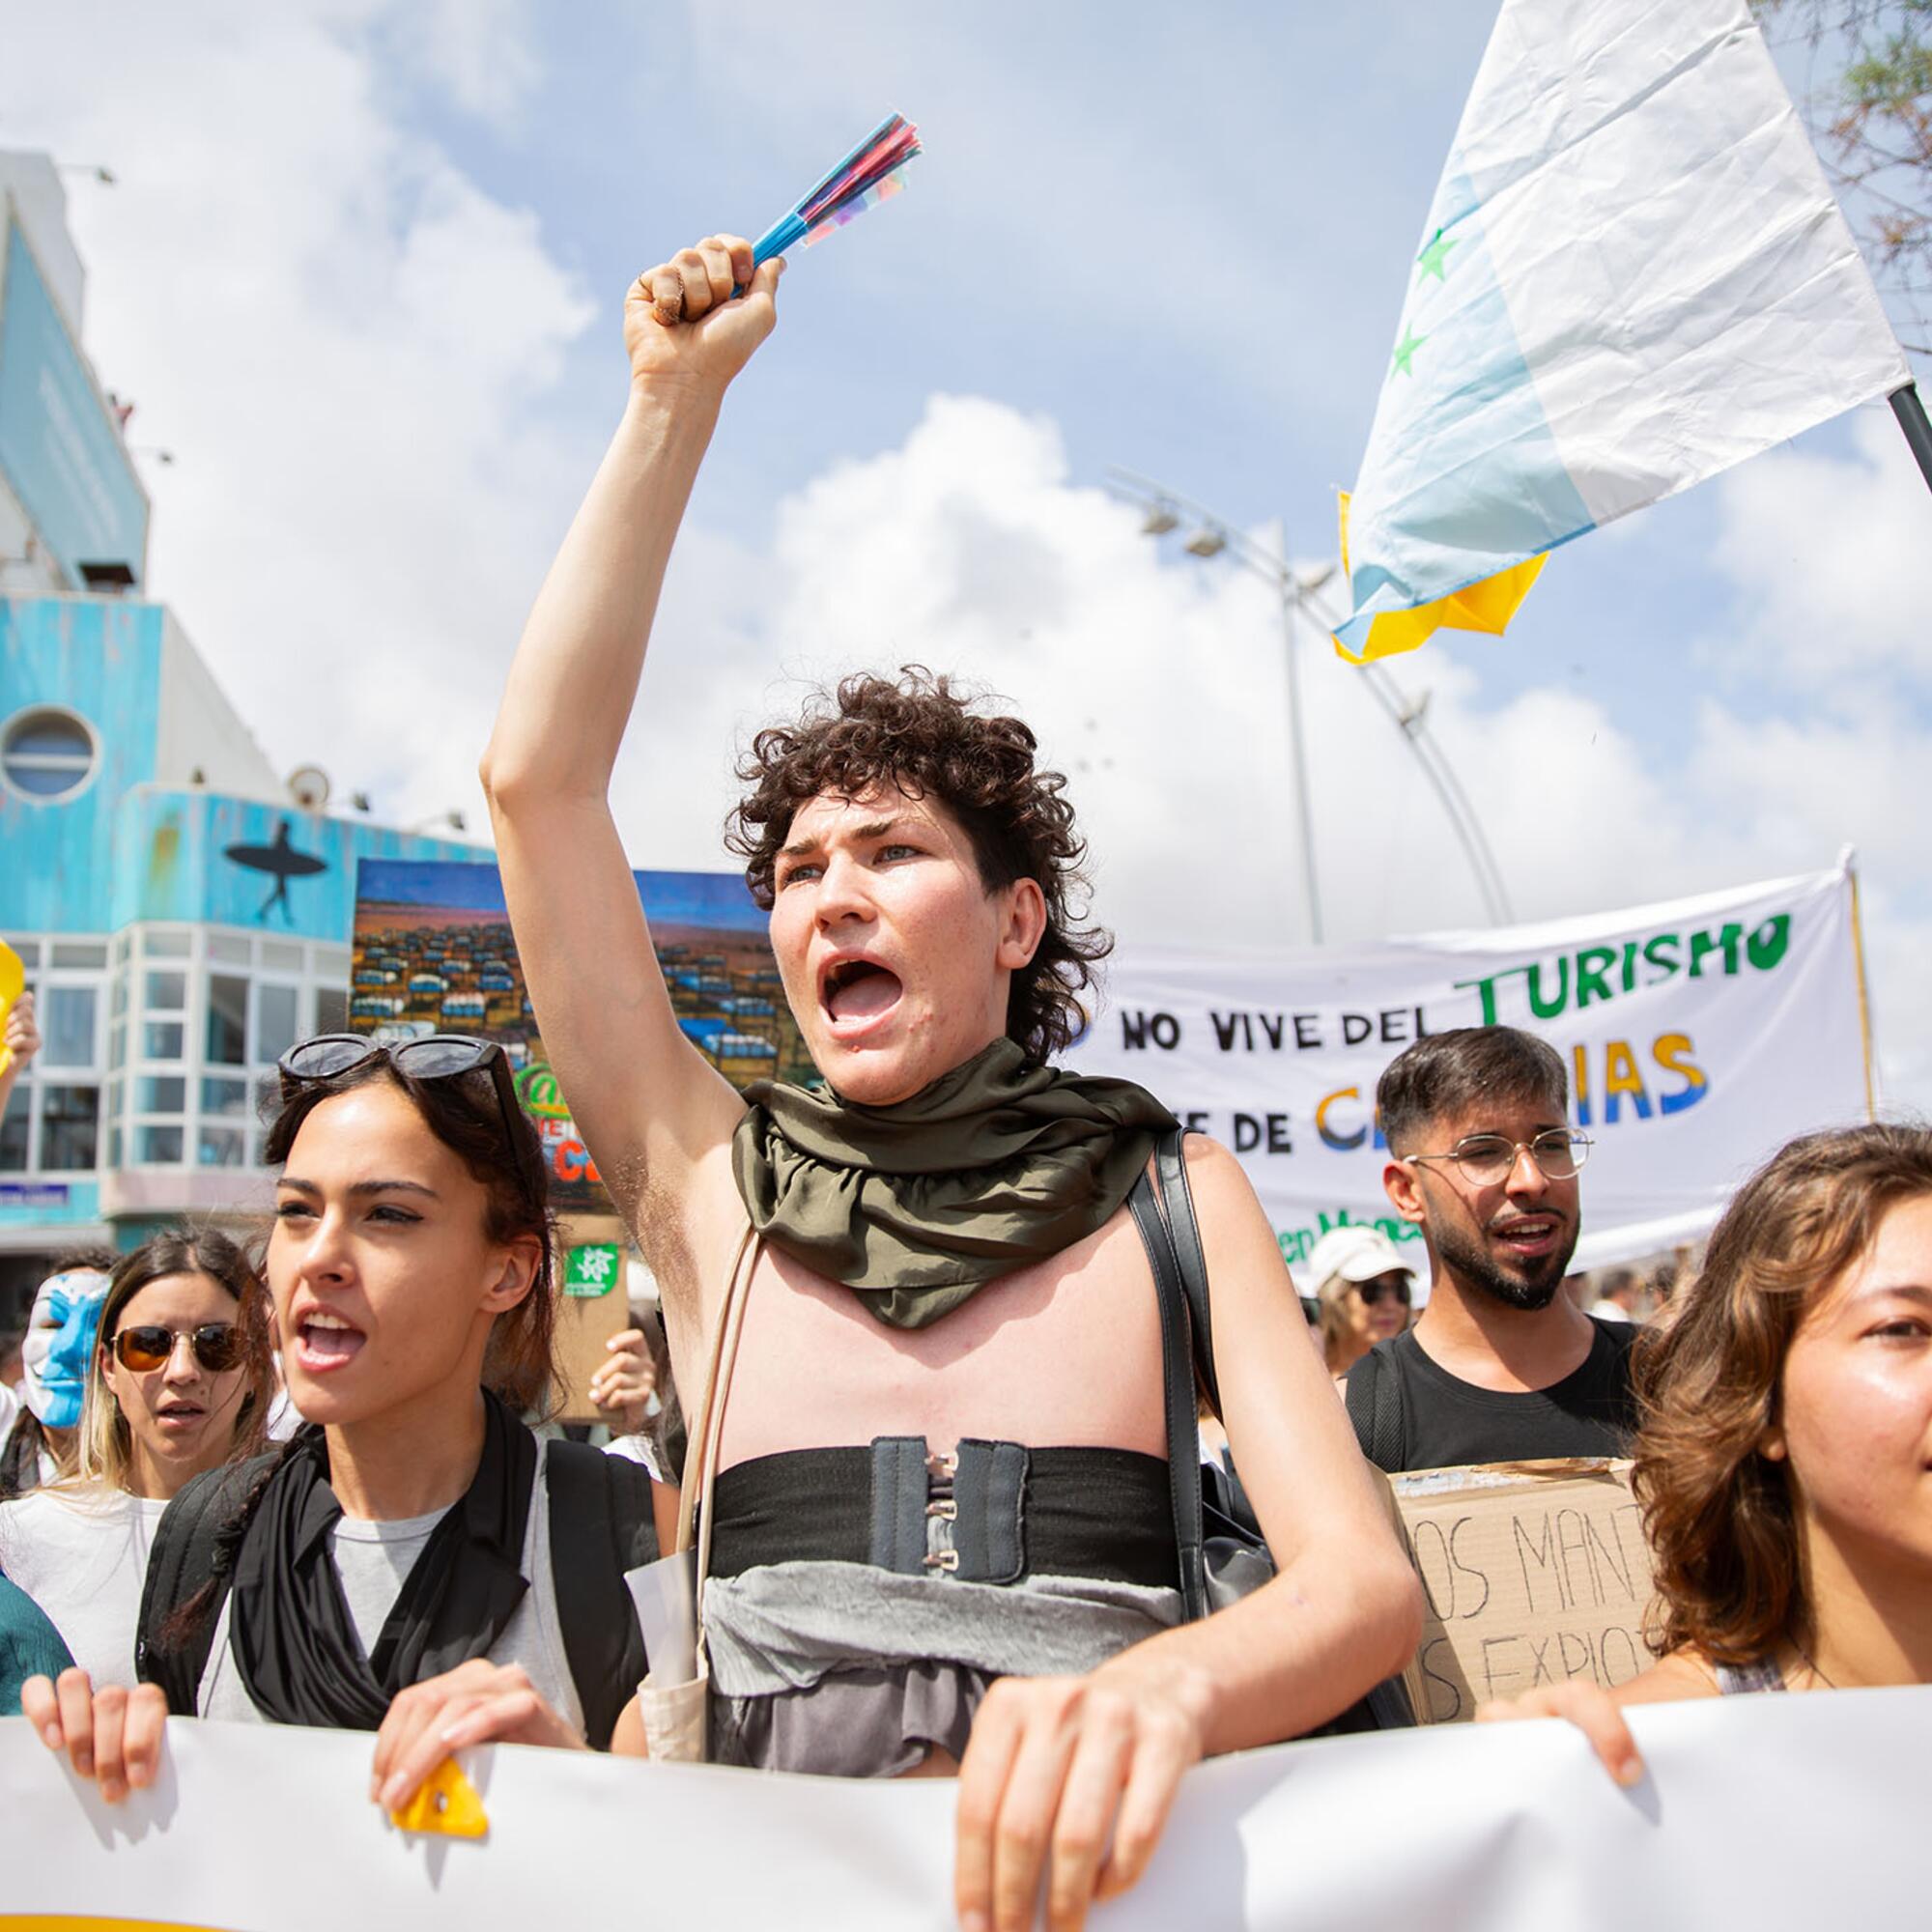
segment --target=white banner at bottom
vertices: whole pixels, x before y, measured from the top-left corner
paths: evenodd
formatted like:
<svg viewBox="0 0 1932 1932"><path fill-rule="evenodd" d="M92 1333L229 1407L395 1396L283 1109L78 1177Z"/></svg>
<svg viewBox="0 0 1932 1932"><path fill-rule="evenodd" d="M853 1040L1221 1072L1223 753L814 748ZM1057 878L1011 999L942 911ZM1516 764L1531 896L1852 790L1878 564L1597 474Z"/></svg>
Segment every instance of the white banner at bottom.
<svg viewBox="0 0 1932 1932"><path fill-rule="evenodd" d="M1925 1908L1923 1771L1932 1715L1932 1689L1754 1696L1638 1708L1630 1715L1651 1774L1634 1792L1616 1788L1567 1723L1461 1726L1287 1746L1214 1761L1188 1775L1151 1873L1135 1892L1093 1915L1097 1932L1188 1926L1349 1932L1461 1926L1518 1932L1655 1924L1767 1928L1918 1922ZM365 1801L371 1740L364 1735L177 1720L158 1787L108 1808L16 1719L0 1722L0 1928L18 1914L41 1927L164 1924L238 1932L340 1932L346 1926L526 1932L562 1925L836 1926L842 1932L950 1926L953 1787L946 1782L856 1783L505 1747L464 1754L490 1812L489 1835L472 1842L400 1833Z"/></svg>

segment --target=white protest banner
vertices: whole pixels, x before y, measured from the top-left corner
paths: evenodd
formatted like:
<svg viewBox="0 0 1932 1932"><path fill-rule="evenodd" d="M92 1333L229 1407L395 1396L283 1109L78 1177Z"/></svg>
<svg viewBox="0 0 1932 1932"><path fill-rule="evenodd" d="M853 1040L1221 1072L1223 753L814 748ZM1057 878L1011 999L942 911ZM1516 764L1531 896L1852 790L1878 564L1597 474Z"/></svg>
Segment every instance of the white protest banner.
<svg viewBox="0 0 1932 1932"><path fill-rule="evenodd" d="M1374 1118L1375 1083L1390 1060L1421 1035L1498 1022L1535 1031L1558 1049L1570 1073L1572 1120L1596 1142L1582 1178L1581 1268L1699 1237L1753 1165L1796 1133L1867 1118L1869 1057L1850 858L1836 869L1688 899L1530 925L1440 933L1355 948L1278 953L1122 950L1108 966L1105 1005L1067 1062L1085 1071L1134 1078L1239 1155L1293 1265L1332 1225L1370 1222L1423 1258L1415 1230L1394 1216L1380 1183L1386 1153Z"/></svg>
<svg viewBox="0 0 1932 1932"><path fill-rule="evenodd" d="M1289 1746L1213 1761L1187 1774L1154 1863L1140 1888L1092 1915L1096 1932L1170 1932L1173 1926L1337 1932L1480 1925L1487 1932L1621 1932L1633 1925L1776 1928L1916 1922L1924 1903L1919 1795L1932 1688L1727 1698L1635 1708L1630 1719L1650 1775L1634 1792L1617 1789L1569 1724L1459 1725ZM462 1932L628 1924L718 1927L951 1928L954 1786L949 1781L853 1782L507 1747L464 1754L490 1810L489 1833L476 1841L412 1837L392 1829L367 1801L368 1735L174 1720L158 1787L109 1809L14 1719L0 1722L6 1831L0 1841L0 1924L98 1931L160 1922L219 1932L341 1932L344 1926Z"/></svg>

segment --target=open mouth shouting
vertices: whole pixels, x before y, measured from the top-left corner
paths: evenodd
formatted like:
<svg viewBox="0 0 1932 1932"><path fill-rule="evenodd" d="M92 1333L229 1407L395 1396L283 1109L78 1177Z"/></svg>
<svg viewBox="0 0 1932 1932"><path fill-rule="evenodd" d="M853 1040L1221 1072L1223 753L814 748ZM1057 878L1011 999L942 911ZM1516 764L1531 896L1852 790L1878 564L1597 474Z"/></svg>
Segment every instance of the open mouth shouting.
<svg viewBox="0 0 1932 1932"><path fill-rule="evenodd" d="M835 1040L856 1039L878 1026L898 1005L904 991L900 977L880 962L862 953L834 954L820 965L817 977L820 1010Z"/></svg>
<svg viewBox="0 0 1932 1932"><path fill-rule="evenodd" d="M364 1333L340 1316L315 1306L299 1312L294 1323L294 1359L305 1374L321 1376L342 1368L359 1352L366 1339Z"/></svg>

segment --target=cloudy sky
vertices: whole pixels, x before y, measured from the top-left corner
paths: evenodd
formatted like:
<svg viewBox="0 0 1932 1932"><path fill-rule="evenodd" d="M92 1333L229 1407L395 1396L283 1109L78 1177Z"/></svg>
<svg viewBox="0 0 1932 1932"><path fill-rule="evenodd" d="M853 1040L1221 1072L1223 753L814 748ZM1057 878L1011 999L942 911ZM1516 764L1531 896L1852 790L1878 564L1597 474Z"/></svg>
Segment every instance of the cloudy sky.
<svg viewBox="0 0 1932 1932"><path fill-rule="evenodd" d="M925 660L1012 697L1069 773L1095 848L1100 912L1127 940L1272 945L1301 940L1279 609L1266 583L1150 540L1105 486L1111 465L1153 476L1314 564L1333 550L1334 492L1354 478L1433 187L1495 12L1494 0L1350 0L1349 6L892 5L862 0L588 0L565 10L508 0L278 0L271 7L0 3L0 144L114 169L116 187L69 174L71 220L89 268L87 340L104 382L138 402L131 440L175 453L147 473L156 509L150 573L281 767L315 760L392 821L481 807L473 766L523 615L623 403L618 304L636 271L712 229L755 233L867 126L895 106L919 121L928 149L907 196L793 263L777 335L735 389L677 556L616 798L637 865L714 866L733 745L804 683L853 665ZM1860 850L1888 1094L1932 1106L1932 1026L1918 993L1932 919L1920 789L1932 765L1932 507L1881 404L1560 553L1504 641L1450 635L1395 668L1473 798L1521 918L1617 906L1828 866L1847 842ZM1347 940L1481 921L1475 882L1399 735L1316 634L1299 639L1327 936Z"/></svg>

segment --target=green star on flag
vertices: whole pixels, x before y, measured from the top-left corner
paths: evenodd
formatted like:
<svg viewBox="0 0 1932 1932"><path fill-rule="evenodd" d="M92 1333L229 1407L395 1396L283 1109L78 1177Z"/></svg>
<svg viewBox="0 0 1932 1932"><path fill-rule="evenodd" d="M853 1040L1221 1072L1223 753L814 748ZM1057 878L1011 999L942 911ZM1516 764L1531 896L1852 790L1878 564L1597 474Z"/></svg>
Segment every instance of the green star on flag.
<svg viewBox="0 0 1932 1932"><path fill-rule="evenodd" d="M1445 264L1448 251L1458 244L1454 239L1445 239L1445 231L1439 227L1417 259L1422 273L1435 275L1439 282L1445 280Z"/></svg>
<svg viewBox="0 0 1932 1932"><path fill-rule="evenodd" d="M1405 375L1413 376L1411 364L1414 353L1430 338L1416 335L1411 327L1406 325L1403 340L1398 344L1394 352L1393 361L1395 370Z"/></svg>

